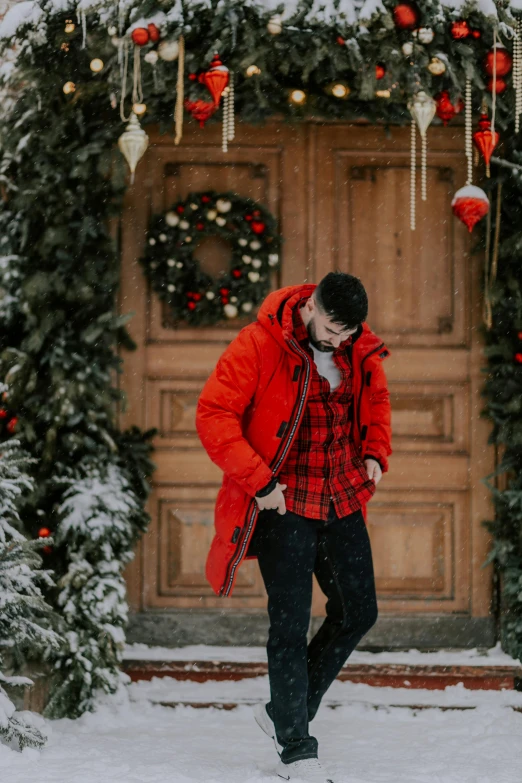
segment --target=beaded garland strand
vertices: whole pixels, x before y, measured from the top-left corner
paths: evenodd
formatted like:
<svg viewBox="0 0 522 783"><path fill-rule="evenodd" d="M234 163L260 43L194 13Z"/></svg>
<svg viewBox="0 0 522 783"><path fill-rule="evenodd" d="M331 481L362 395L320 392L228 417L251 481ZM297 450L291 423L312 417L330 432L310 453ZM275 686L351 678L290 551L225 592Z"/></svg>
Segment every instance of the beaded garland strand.
<svg viewBox="0 0 522 783"><path fill-rule="evenodd" d="M259 304L268 292L270 285L270 273L278 266L281 240L275 219L265 207L251 199L243 198L232 192L223 193L210 192L190 193L185 200L176 202L167 212L152 219L147 238L146 249L141 261L152 287L168 306L175 322L184 321L192 325L212 325L223 319L233 319L250 313L255 305ZM230 268L216 279L202 270L193 252L198 240L210 236L216 236L226 240L231 244Z"/></svg>

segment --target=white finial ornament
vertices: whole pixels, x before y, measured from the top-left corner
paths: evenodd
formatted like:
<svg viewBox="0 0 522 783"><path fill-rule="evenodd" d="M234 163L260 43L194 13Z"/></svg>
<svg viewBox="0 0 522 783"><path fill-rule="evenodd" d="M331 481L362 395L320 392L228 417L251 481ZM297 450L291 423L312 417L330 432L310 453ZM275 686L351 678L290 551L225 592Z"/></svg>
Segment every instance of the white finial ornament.
<svg viewBox="0 0 522 783"><path fill-rule="evenodd" d="M148 135L141 127L138 118L132 111L125 132L118 138L118 146L121 152L128 163L131 174L131 183L134 183L134 174L138 163L147 149L149 141Z"/></svg>

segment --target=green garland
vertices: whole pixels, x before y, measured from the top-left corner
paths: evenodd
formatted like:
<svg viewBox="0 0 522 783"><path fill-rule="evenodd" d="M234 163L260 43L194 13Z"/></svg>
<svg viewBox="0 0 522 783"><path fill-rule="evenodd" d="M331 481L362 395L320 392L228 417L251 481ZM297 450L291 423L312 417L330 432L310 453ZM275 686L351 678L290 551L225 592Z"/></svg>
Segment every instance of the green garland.
<svg viewBox="0 0 522 783"><path fill-rule="evenodd" d="M185 93L190 101L209 97L196 76L208 67L215 49L235 75L237 117L245 122L257 122L276 114L293 121L310 117L403 124L411 122L406 102L421 87L433 96L446 89L454 103L464 92L466 77L471 81L475 110L484 98L491 104L483 62L496 29L511 52L514 17L508 5L497 3L498 17L487 17L472 4L452 9L433 0L419 2L419 25L431 28L434 40L426 44L393 23L394 3L384 0L366 20L353 19L346 7L331 19L309 0L300 0L277 36L268 31L269 18L284 7L270 11L254 2L143 0L125 3L125 15L119 20L116 2L100 2L87 13L86 41L76 16L76 2L44 0L24 5L24 18L15 22L11 11L0 25L0 38L5 56L0 161L0 278L4 296L0 303L0 377L9 388L7 405L17 416L17 436L36 462L34 490L21 513L29 537L35 537L43 519L57 542L47 564L56 572L59 587L47 597L56 608L67 600L64 631L69 643L54 661L57 681L53 688L52 714L73 715L92 707L95 688L116 689L126 613L121 569L148 520L144 508L151 468L147 433L119 432L115 411L122 401L113 377L121 368L117 348L133 348L124 328L127 319L114 311L120 268L107 220L121 213L127 168L114 146L124 128L119 115L121 72L118 38L131 27L156 20L163 40L176 40L183 33L186 47ZM502 470L511 476L507 491L495 490L496 518L490 524L495 537L493 554L503 577L504 643L509 651L522 658L522 367L514 357L521 347L518 335L522 328L522 234L519 217L522 206L522 186L519 176L494 166L489 191L504 180L499 276L494 294L494 327L486 336L489 367L485 388L486 413L494 423L491 441L505 449ZM141 121L171 134L177 63L142 61L142 82L147 111ZM499 97L496 116L506 158L522 166L522 148L513 133L514 99L509 75L507 90ZM74 489L85 499L101 485L103 490L80 521L72 515ZM451 33L452 22L464 18L480 37L456 40ZM330 86L339 80L352 90L347 100L335 98ZM118 510L111 507L113 488L133 498ZM447 65L444 74L435 77L427 67L435 55ZM300 107L288 101L291 89L303 89L307 99ZM102 540L92 539L100 517L115 521L104 529ZM188 320L196 313L171 301L175 316ZM89 69L94 57L104 60L100 74ZM252 302L262 291L240 288ZM377 80L375 64L384 66L384 78ZM66 20L74 19L76 29L65 33ZM75 90L65 95L63 86L74 81ZM204 315L211 323L219 313L209 310ZM257 65L255 76L245 76L249 65ZM206 287L194 270L198 292ZM156 51L157 43L150 43L141 53ZM151 275L156 291L163 281ZM404 55L404 44L411 44L411 54ZM218 111L209 122L221 120Z"/></svg>
<svg viewBox="0 0 522 783"><path fill-rule="evenodd" d="M279 263L280 238L277 232L275 219L265 207L251 199L241 197L231 192L220 194L211 191L202 193L190 193L186 200L177 202L163 215L154 216L149 229L145 254L141 261L154 289L162 300L167 303L175 321L184 321L194 325L207 325L251 313L253 306L261 303L269 288L270 273ZM231 268L215 279L203 272L192 251L198 240L209 236L220 237L231 244Z"/></svg>

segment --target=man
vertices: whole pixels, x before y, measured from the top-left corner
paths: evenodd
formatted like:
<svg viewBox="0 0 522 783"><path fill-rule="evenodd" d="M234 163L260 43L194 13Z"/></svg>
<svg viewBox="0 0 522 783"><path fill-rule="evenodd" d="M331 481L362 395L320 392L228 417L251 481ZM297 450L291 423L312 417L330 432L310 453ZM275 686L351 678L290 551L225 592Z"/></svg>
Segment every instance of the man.
<svg viewBox="0 0 522 783"><path fill-rule="evenodd" d="M256 322L245 327L226 349L202 391L196 417L198 433L212 460L224 470L224 480L216 501L216 533L207 560L206 575L216 594L229 597L242 559L257 557L267 593L270 628L267 648L271 701L255 709L256 722L274 741L281 758L276 772L285 780L331 781L318 760L318 742L308 731L323 696L356 645L377 620L377 610L371 550L365 524L365 508L388 465L387 458L391 453L390 403L382 361L390 352L365 323L368 310L367 294L359 278L339 272L328 274L319 284L288 287L271 293L262 304ZM314 572L327 600L325 622L307 646Z"/></svg>

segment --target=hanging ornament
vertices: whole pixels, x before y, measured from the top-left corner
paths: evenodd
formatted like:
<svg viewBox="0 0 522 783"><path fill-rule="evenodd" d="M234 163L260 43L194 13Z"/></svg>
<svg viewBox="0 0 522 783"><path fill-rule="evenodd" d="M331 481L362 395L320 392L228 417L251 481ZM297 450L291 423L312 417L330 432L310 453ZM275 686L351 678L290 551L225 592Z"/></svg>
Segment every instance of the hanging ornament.
<svg viewBox="0 0 522 783"><path fill-rule="evenodd" d="M440 58L436 57L432 57L427 67L431 74L437 76L442 75L446 70L446 66L444 62Z"/></svg>
<svg viewBox="0 0 522 783"><path fill-rule="evenodd" d="M458 190L451 203L452 208L454 215L464 223L470 233L475 225L489 212L489 201L486 194L482 189L470 184Z"/></svg>
<svg viewBox="0 0 522 783"><path fill-rule="evenodd" d="M333 82L329 84L324 88L325 92L335 98L343 100L348 98L351 92L351 90L348 84L344 82L338 81L340 82Z"/></svg>
<svg viewBox="0 0 522 783"><path fill-rule="evenodd" d="M294 89L289 92L289 102L295 105L305 105L307 98L307 94L304 90L300 89Z"/></svg>
<svg viewBox="0 0 522 783"><path fill-rule="evenodd" d="M404 55L407 57L411 56L413 52L413 43L409 42L406 42L402 45L401 49Z"/></svg>
<svg viewBox="0 0 522 783"><path fill-rule="evenodd" d="M501 78L496 78L496 80L492 77L488 79L487 86L488 91L497 95L502 94L507 88L507 84L505 80Z"/></svg>
<svg viewBox="0 0 522 783"><path fill-rule="evenodd" d="M104 65L103 61L99 58L94 58L90 63L90 68L93 73L98 73L102 71L104 67Z"/></svg>
<svg viewBox="0 0 522 783"><path fill-rule="evenodd" d="M433 41L434 37L434 32L432 28L426 27L420 27L416 32L419 42L425 45L429 44Z"/></svg>
<svg viewBox="0 0 522 783"><path fill-rule="evenodd" d="M375 76L377 80L383 79L386 73L384 66L381 64L377 64L375 67Z"/></svg>
<svg viewBox="0 0 522 783"><path fill-rule="evenodd" d="M218 106L222 95L229 82L229 70L221 61L218 54L216 52L208 70L201 75L200 80L207 88L211 94L215 105Z"/></svg>
<svg viewBox="0 0 522 783"><path fill-rule="evenodd" d="M159 43L157 50L159 57L166 62L170 62L174 61L178 58L179 54L179 45L178 41L174 40L164 40Z"/></svg>
<svg viewBox="0 0 522 783"><path fill-rule="evenodd" d="M132 111L139 117L145 114L147 107L145 103L134 103L132 107Z"/></svg>
<svg viewBox="0 0 522 783"><path fill-rule="evenodd" d="M160 32L158 27L153 23L148 23L147 28L149 35L150 41L154 43L158 42L160 38Z"/></svg>
<svg viewBox="0 0 522 783"><path fill-rule="evenodd" d="M185 108L197 122L199 122L201 128L203 128L208 119L216 112L217 108L214 102L208 102L200 99L193 101L186 99L184 103Z"/></svg>
<svg viewBox="0 0 522 783"><path fill-rule="evenodd" d="M436 109L436 104L433 98L423 91L420 91L408 105L409 111L419 130L421 137L421 197L423 201L427 201L427 171L426 167L427 149L427 130L435 115Z"/></svg>
<svg viewBox="0 0 522 783"><path fill-rule="evenodd" d="M456 114L460 113L464 107L463 101L460 98L456 104L451 104L450 96L448 91L443 91L436 96L436 114L442 121L445 127Z"/></svg>
<svg viewBox="0 0 522 783"><path fill-rule="evenodd" d="M73 32L74 32L76 26L75 25L72 21L71 19L67 19L65 23L65 33L69 34Z"/></svg>
<svg viewBox="0 0 522 783"><path fill-rule="evenodd" d="M508 74L511 70L513 65L513 61L511 56L502 44L497 43L495 48L487 53L484 62L484 66L486 73L490 76L502 77Z"/></svg>
<svg viewBox="0 0 522 783"><path fill-rule="evenodd" d="M393 12L394 23L399 30L412 30L418 26L419 17L419 13L416 7L410 3L401 3L394 7Z"/></svg>
<svg viewBox="0 0 522 783"><path fill-rule="evenodd" d="M458 21L454 21L451 26L451 33L452 37L456 40L461 40L466 38L471 35L471 30L467 21L463 20Z"/></svg>
<svg viewBox="0 0 522 783"><path fill-rule="evenodd" d="M515 133L519 134L520 126L520 116L522 113L522 19L516 19L513 46L513 85L515 92Z"/></svg>
<svg viewBox="0 0 522 783"><path fill-rule="evenodd" d="M149 64L154 66L157 62L159 57L158 52L155 50L149 50L144 56L144 60Z"/></svg>
<svg viewBox="0 0 522 783"><path fill-rule="evenodd" d="M184 36L181 34L178 44L179 49L178 54L178 62L177 83L176 100L174 112L175 128L175 145L178 145L182 137L183 125L184 86L185 58L185 47Z"/></svg>
<svg viewBox="0 0 522 783"><path fill-rule="evenodd" d="M268 22L267 27L268 32L273 35L279 35L282 31L282 19L281 15L277 14L271 17Z"/></svg>
<svg viewBox="0 0 522 783"><path fill-rule="evenodd" d="M122 135L118 138L118 146L121 152L128 163L131 174L131 183L134 183L134 174L138 163L147 149L149 140L147 135L141 127L138 118L132 111L130 117L127 127Z"/></svg>
<svg viewBox="0 0 522 783"><path fill-rule="evenodd" d="M149 31L145 28L140 27L133 30L131 34L131 38L134 44L141 47L148 43L150 38Z"/></svg>
<svg viewBox="0 0 522 783"><path fill-rule="evenodd" d="M76 91L76 86L74 82L70 81L67 81L63 86L63 92L67 95L72 93Z"/></svg>
<svg viewBox="0 0 522 783"><path fill-rule="evenodd" d="M48 538L52 536L50 529L45 527L41 527L38 532L38 538ZM53 549L50 545L46 545L41 549L44 553L48 554L52 553Z"/></svg>
<svg viewBox="0 0 522 783"><path fill-rule="evenodd" d="M486 176L490 177L490 162L492 154L499 141L500 136L498 132L491 129L491 124L487 114L482 114L478 123L479 130L473 134L473 142L483 157L486 164Z"/></svg>
<svg viewBox="0 0 522 783"><path fill-rule="evenodd" d="M261 70L257 65L253 64L252 64L247 67L245 74L248 77L250 77L261 74Z"/></svg>
<svg viewBox="0 0 522 783"><path fill-rule="evenodd" d="M234 139L235 135L234 93L234 86L233 73L230 76L229 84L225 89L223 93L224 97L223 106L222 146L223 153L228 151L228 142Z"/></svg>

